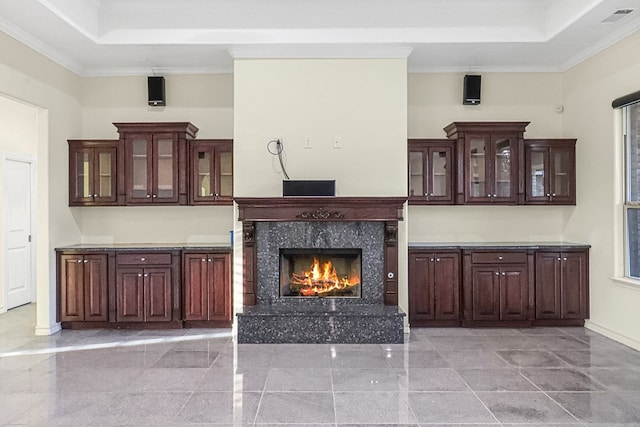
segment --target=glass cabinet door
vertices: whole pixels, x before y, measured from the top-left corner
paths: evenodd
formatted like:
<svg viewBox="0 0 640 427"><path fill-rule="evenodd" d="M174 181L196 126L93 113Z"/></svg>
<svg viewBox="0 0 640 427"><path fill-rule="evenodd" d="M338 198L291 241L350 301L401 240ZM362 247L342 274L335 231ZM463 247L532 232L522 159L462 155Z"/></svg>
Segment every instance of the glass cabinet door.
<svg viewBox="0 0 640 427"><path fill-rule="evenodd" d="M511 198L513 194L512 170L513 166L513 156L511 142L511 138L496 137L492 138L493 158L494 156L493 172L493 188L488 190L493 200L501 198Z"/></svg>
<svg viewBox="0 0 640 427"><path fill-rule="evenodd" d="M487 177L488 173L487 154L488 149L487 142L485 137L470 137L467 144L468 166L468 183L469 187L468 192L468 196L471 200L476 199L484 200L490 197L490 190L487 184L488 182Z"/></svg>
<svg viewBox="0 0 640 427"><path fill-rule="evenodd" d="M96 201L100 201L104 202L111 201L115 202L117 197L115 185L116 181L116 152L115 148L109 148L101 149L96 148L94 154L97 165L96 169L96 176L94 179L94 188Z"/></svg>
<svg viewBox="0 0 640 427"><path fill-rule="evenodd" d="M218 195L217 197L231 200L233 196L233 161L231 149L226 149L220 148L218 151L218 166L219 176Z"/></svg>
<svg viewBox="0 0 640 427"><path fill-rule="evenodd" d="M539 149L535 150L530 150L527 157L527 169L528 177L527 192L528 199L536 199L540 198L545 199L548 195L549 191L548 172L548 153L546 149L542 150Z"/></svg>
<svg viewBox="0 0 640 427"><path fill-rule="evenodd" d="M551 148L551 153L553 168L552 170L553 176L551 177L552 181L551 196L555 198L569 198L571 191L570 175L571 163L572 165L570 151L566 149L555 149Z"/></svg>
<svg viewBox="0 0 640 427"><path fill-rule="evenodd" d="M74 150L73 154L74 170L75 170L73 178L74 182L73 189L74 192L71 199L76 202L89 202L93 201L92 164L92 149L88 148Z"/></svg>
<svg viewBox="0 0 640 427"><path fill-rule="evenodd" d="M152 144L149 136L135 136L129 141L131 156L130 161L131 169L129 175L130 186L128 194L130 198L139 202L144 199L149 199L148 202L150 202L152 189L152 180L150 175L152 167L151 154Z"/></svg>
<svg viewBox="0 0 640 427"><path fill-rule="evenodd" d="M197 198L203 198L212 197L214 194L214 185L215 183L212 175L213 171L213 160L214 154L212 150L199 148L196 152L196 190Z"/></svg>
<svg viewBox="0 0 640 427"><path fill-rule="evenodd" d="M176 194L176 179L175 181L176 158L174 152L174 138L170 135L166 137L160 136L154 136L155 163L154 172L155 177L154 190L152 197L154 199L173 199Z"/></svg>
<svg viewBox="0 0 640 427"><path fill-rule="evenodd" d="M452 151L450 147L433 147L428 150L428 168L429 172L427 180L428 196L429 200L452 201L452 169L451 165L452 157Z"/></svg>
<svg viewBox="0 0 640 427"><path fill-rule="evenodd" d="M424 173L425 161L425 156L423 151L409 151L409 197L416 197L427 196L427 192L425 190L425 177Z"/></svg>

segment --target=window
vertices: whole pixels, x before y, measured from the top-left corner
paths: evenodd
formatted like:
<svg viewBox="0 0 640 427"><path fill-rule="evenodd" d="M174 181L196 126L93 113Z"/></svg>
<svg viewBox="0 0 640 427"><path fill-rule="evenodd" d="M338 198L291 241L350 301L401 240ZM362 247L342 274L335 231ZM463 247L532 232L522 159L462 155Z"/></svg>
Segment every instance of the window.
<svg viewBox="0 0 640 427"><path fill-rule="evenodd" d="M623 108L623 119L625 138L625 201L624 208L626 251L626 276L640 280L640 103L636 102Z"/></svg>

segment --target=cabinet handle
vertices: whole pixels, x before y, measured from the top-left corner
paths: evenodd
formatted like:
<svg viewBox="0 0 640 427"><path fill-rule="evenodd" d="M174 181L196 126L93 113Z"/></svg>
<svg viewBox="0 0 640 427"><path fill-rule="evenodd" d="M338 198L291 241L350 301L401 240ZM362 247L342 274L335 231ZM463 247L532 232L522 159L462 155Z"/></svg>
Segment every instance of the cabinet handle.
<svg viewBox="0 0 640 427"><path fill-rule="evenodd" d="M146 261L146 258L145 257L141 257L140 261L141 260L142 261Z"/></svg>

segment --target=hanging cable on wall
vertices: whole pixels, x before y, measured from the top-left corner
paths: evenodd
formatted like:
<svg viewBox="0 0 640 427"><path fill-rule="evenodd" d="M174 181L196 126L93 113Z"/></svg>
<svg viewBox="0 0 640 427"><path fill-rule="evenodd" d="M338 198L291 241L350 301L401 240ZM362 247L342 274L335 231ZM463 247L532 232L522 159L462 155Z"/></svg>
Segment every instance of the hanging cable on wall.
<svg viewBox="0 0 640 427"><path fill-rule="evenodd" d="M278 156L279 161L283 174L288 181L290 179L286 171L283 161L282 154L284 150L284 146L280 139L275 139L267 142L267 149L270 154Z"/></svg>

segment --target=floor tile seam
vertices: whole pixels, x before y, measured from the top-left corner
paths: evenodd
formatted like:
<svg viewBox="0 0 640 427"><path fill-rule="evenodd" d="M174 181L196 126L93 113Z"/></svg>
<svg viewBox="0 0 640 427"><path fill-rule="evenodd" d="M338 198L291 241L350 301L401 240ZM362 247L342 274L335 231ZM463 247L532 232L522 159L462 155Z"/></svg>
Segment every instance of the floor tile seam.
<svg viewBox="0 0 640 427"><path fill-rule="evenodd" d="M487 405L474 390L471 390L471 391L475 397L482 405L494 419L498 424L502 425L501 421L500 421L494 413L490 409Z"/></svg>
<svg viewBox="0 0 640 427"><path fill-rule="evenodd" d="M603 391L614 391L603 385L599 382L579 370L576 369L578 372L586 376L590 381L595 381L597 386L602 386L603 390L545 390L535 384L532 379L529 378L526 374L522 372L522 369L520 369L520 374L535 386L542 392L585 392L587 393ZM563 369L561 368L523 368L526 369L531 369L535 370L550 369L556 370L557 369Z"/></svg>
<svg viewBox="0 0 640 427"><path fill-rule="evenodd" d="M583 422L567 408L551 396L549 394L547 391L541 390L544 395L546 396L563 410L577 421L581 423Z"/></svg>

